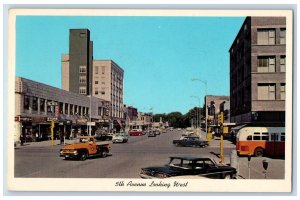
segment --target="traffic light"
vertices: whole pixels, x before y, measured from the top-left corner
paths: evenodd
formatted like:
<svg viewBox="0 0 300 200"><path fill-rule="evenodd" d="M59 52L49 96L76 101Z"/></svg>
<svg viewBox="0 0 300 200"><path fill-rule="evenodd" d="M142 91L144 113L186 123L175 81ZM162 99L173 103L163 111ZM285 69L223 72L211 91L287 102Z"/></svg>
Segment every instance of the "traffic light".
<svg viewBox="0 0 300 200"><path fill-rule="evenodd" d="M224 121L224 115L222 111L218 116L218 124L219 126L223 125Z"/></svg>

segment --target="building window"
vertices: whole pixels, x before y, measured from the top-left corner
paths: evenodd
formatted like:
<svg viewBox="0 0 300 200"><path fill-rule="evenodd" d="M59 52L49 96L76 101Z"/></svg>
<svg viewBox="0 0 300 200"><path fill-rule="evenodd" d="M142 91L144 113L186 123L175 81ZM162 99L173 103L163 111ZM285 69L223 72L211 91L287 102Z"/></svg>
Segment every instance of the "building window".
<svg viewBox="0 0 300 200"><path fill-rule="evenodd" d="M68 109L68 103L65 103L64 115L65 113L67 115L69 110Z"/></svg>
<svg viewBox="0 0 300 200"><path fill-rule="evenodd" d="M280 44L286 44L286 29L285 28L281 28L280 31Z"/></svg>
<svg viewBox="0 0 300 200"><path fill-rule="evenodd" d="M86 83L86 76L79 76L79 83L84 84Z"/></svg>
<svg viewBox="0 0 300 200"><path fill-rule="evenodd" d="M71 105L70 103L70 115L73 115L74 114L74 110L72 109L74 108L72 103Z"/></svg>
<svg viewBox="0 0 300 200"><path fill-rule="evenodd" d="M95 84L98 84L98 81L95 81Z"/></svg>
<svg viewBox="0 0 300 200"><path fill-rule="evenodd" d="M40 112L45 112L45 99L41 98L40 99Z"/></svg>
<svg viewBox="0 0 300 200"><path fill-rule="evenodd" d="M105 74L105 66L101 66L102 75L103 74Z"/></svg>
<svg viewBox="0 0 300 200"><path fill-rule="evenodd" d="M276 89L275 88L275 84L258 84L258 100L275 100Z"/></svg>
<svg viewBox="0 0 300 200"><path fill-rule="evenodd" d="M286 72L286 56L280 56L280 72Z"/></svg>
<svg viewBox="0 0 300 200"><path fill-rule="evenodd" d="M86 37L86 33L82 32L81 34L80 32L80 37Z"/></svg>
<svg viewBox="0 0 300 200"><path fill-rule="evenodd" d="M99 94L98 93L98 88L95 88L95 95Z"/></svg>
<svg viewBox="0 0 300 200"><path fill-rule="evenodd" d="M99 67L97 65L95 68L95 74L98 74L99 72Z"/></svg>
<svg viewBox="0 0 300 200"><path fill-rule="evenodd" d="M62 114L63 114L64 110L63 109L63 105L64 103L63 102L59 102L59 113Z"/></svg>
<svg viewBox="0 0 300 200"><path fill-rule="evenodd" d="M105 85L105 82L102 82L102 85Z"/></svg>
<svg viewBox="0 0 300 200"><path fill-rule="evenodd" d="M79 94L86 94L86 87L79 87Z"/></svg>
<svg viewBox="0 0 300 200"><path fill-rule="evenodd" d="M105 95L105 91L101 91L101 94L104 95Z"/></svg>
<svg viewBox="0 0 300 200"><path fill-rule="evenodd" d="M79 73L86 73L86 66L80 66L79 69Z"/></svg>
<svg viewBox="0 0 300 200"><path fill-rule="evenodd" d="M51 101L53 100L48 100L47 103L48 101L47 106L47 112L49 113L53 113L53 110L51 105L48 104L53 102Z"/></svg>
<svg viewBox="0 0 300 200"><path fill-rule="evenodd" d="M258 57L258 64L257 71L260 72L275 72L275 57L273 56L271 57Z"/></svg>
<svg viewBox="0 0 300 200"><path fill-rule="evenodd" d="M30 104L30 97L26 95L24 95L24 102L23 107L25 110L29 110Z"/></svg>
<svg viewBox="0 0 300 200"><path fill-rule="evenodd" d="M275 43L275 29L258 29L257 32L257 44L260 45L274 45Z"/></svg>
<svg viewBox="0 0 300 200"><path fill-rule="evenodd" d="M32 109L33 111L37 111L38 109L38 98L37 97L33 97L32 100Z"/></svg>
<svg viewBox="0 0 300 200"><path fill-rule="evenodd" d="M284 83L283 82L280 86L280 98L281 100L285 100L285 98L286 84Z"/></svg>

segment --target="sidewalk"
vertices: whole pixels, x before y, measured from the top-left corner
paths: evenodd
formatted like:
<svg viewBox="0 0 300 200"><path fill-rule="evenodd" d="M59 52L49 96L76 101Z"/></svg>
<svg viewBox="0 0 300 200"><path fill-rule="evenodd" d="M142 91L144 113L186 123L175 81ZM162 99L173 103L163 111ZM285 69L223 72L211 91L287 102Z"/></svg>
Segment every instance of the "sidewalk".
<svg viewBox="0 0 300 200"><path fill-rule="evenodd" d="M54 142L53 146L51 140L49 140L38 142L31 142L25 143L21 146L22 145L16 145L18 146L14 148L20 148L37 147L48 147L60 145L64 145L74 143L75 139L69 140L70 139L66 139L64 143L61 144L60 140L54 140Z"/></svg>

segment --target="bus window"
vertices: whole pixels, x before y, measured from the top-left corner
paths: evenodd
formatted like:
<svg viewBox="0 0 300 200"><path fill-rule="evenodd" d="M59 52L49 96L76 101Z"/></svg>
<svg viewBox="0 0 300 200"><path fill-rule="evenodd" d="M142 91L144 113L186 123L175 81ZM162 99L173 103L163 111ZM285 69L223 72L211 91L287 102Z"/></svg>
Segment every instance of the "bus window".
<svg viewBox="0 0 300 200"><path fill-rule="evenodd" d="M253 140L261 140L261 137L259 132L254 132Z"/></svg>
<svg viewBox="0 0 300 200"><path fill-rule="evenodd" d="M281 133L281 141L285 141L285 133Z"/></svg>
<svg viewBox="0 0 300 200"><path fill-rule="evenodd" d="M277 141L278 139L278 135L275 133L271 133L271 141Z"/></svg>
<svg viewBox="0 0 300 200"><path fill-rule="evenodd" d="M268 141L269 140L269 136L268 132L263 132L262 135L262 140L267 140Z"/></svg>
<svg viewBox="0 0 300 200"><path fill-rule="evenodd" d="M252 136L250 135L248 135L247 138L247 140L252 140Z"/></svg>

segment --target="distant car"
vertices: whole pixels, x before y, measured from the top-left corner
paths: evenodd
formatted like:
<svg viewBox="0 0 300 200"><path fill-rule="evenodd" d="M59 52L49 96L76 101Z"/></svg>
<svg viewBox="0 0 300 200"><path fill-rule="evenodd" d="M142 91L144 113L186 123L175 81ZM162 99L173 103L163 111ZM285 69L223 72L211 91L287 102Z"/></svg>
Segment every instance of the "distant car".
<svg viewBox="0 0 300 200"><path fill-rule="evenodd" d="M142 130L140 129L131 129L133 130L129 131L130 136L140 136L144 134Z"/></svg>
<svg viewBox="0 0 300 200"><path fill-rule="evenodd" d="M152 131L150 131L147 133L148 137L156 137L156 132Z"/></svg>
<svg viewBox="0 0 300 200"><path fill-rule="evenodd" d="M204 140L202 140L198 137L192 137L189 136L185 137L181 139L177 140L173 140L173 144L177 146L181 146L186 147L184 146L199 147L205 147L209 145L208 141Z"/></svg>
<svg viewBox="0 0 300 200"><path fill-rule="evenodd" d="M156 135L160 135L161 134L159 130L156 130L154 131Z"/></svg>
<svg viewBox="0 0 300 200"><path fill-rule="evenodd" d="M220 165L216 163L210 158L186 157L170 157L170 162L164 166L150 167L146 167L141 169L140 176L142 178L150 179L157 178L168 178L175 177L180 178L195 177L199 178L222 179L232 179L236 178L237 172L235 168L225 165Z"/></svg>
<svg viewBox="0 0 300 200"><path fill-rule="evenodd" d="M124 143L128 142L128 136L130 136L126 133L120 132L122 133L117 133L113 135L112 140L113 143Z"/></svg>
<svg viewBox="0 0 300 200"><path fill-rule="evenodd" d="M99 141L103 141L112 140L113 135L111 134L113 133L105 133L101 134L97 134L95 135L95 139Z"/></svg>

